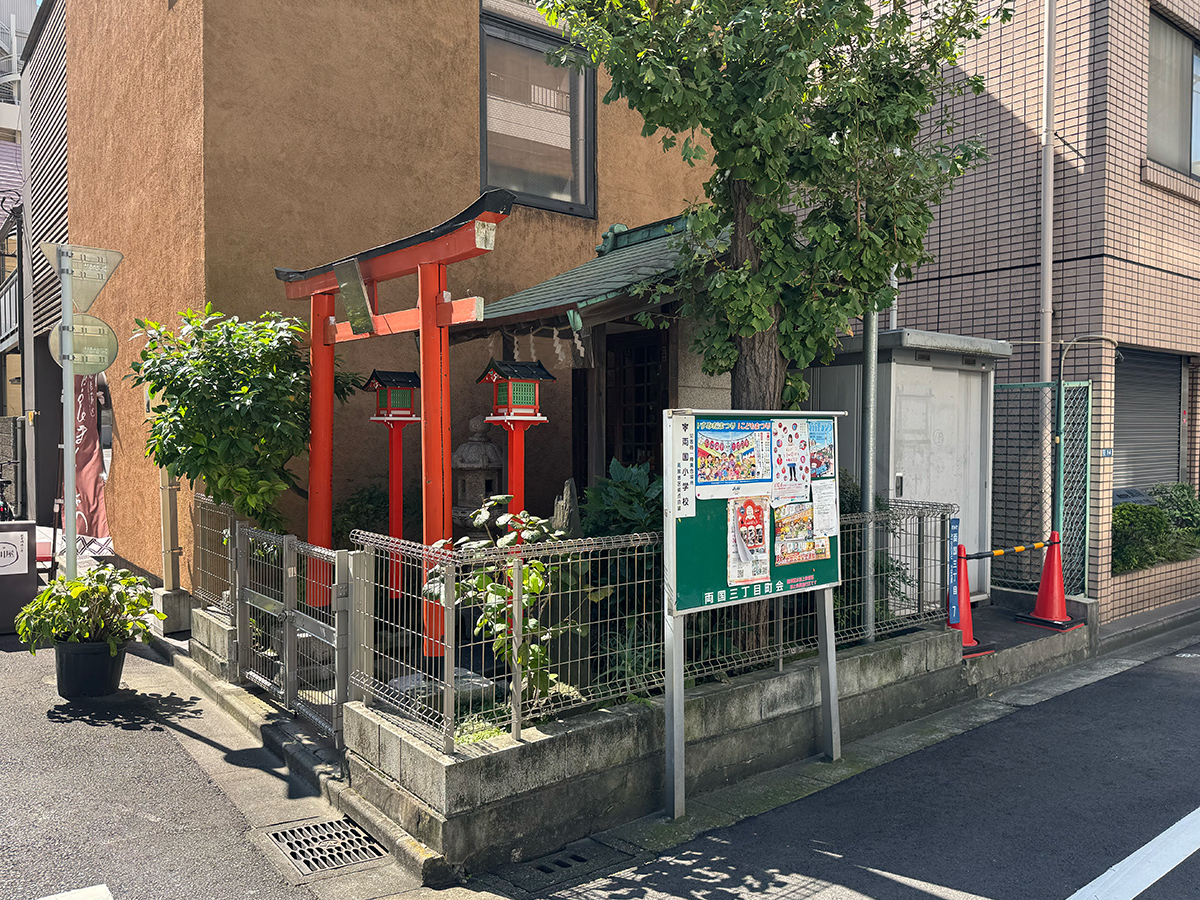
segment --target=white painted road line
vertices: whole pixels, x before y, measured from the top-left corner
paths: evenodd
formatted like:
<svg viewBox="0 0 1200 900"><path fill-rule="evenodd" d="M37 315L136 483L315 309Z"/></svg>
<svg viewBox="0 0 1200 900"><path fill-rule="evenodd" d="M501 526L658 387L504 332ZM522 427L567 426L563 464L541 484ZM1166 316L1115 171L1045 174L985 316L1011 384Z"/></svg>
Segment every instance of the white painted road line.
<svg viewBox="0 0 1200 900"><path fill-rule="evenodd" d="M1071 896L1068 900L1132 900L1189 857L1200 847L1200 809L1197 809Z"/></svg>
<svg viewBox="0 0 1200 900"><path fill-rule="evenodd" d="M92 887L74 890L45 897L40 900L113 900L113 896L105 884L101 884Z"/></svg>

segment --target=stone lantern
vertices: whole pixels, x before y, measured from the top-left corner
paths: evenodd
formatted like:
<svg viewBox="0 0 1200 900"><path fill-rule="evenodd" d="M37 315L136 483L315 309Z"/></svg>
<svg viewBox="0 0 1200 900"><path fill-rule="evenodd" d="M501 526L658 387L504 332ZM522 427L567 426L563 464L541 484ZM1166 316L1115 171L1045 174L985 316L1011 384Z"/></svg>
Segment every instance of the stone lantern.
<svg viewBox="0 0 1200 900"><path fill-rule="evenodd" d="M453 485L453 498L452 517L455 524L470 529L470 515L481 506L486 497L502 493L502 473L504 461L501 452L488 438L486 434L489 424L483 414L472 418L469 423L470 437L454 451L451 458Z"/></svg>

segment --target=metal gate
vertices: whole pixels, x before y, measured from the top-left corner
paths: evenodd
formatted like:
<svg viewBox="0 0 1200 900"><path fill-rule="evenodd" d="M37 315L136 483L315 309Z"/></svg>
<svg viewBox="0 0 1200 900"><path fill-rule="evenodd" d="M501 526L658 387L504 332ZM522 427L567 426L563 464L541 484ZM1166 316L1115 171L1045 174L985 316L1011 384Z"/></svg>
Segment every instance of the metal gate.
<svg viewBox="0 0 1200 900"><path fill-rule="evenodd" d="M24 456L24 425L25 421L23 417L0 417L0 498L4 499L17 518L23 518L25 505L23 496L24 480L23 462Z"/></svg>
<svg viewBox="0 0 1200 900"><path fill-rule="evenodd" d="M1061 522L1060 535L1066 593L1074 595L1087 594L1090 527L1090 468L1091 382L1064 382L1059 409L1057 382L996 384L994 407L992 537L994 546L1012 546L1048 537L1056 521ZM994 587L1036 591L1041 577L1042 557L1032 554L999 557L991 561L991 583ZM1055 453L1054 433L1056 416L1062 418L1062 451ZM1060 478L1059 509L1054 510L1055 479Z"/></svg>
<svg viewBox="0 0 1200 900"><path fill-rule="evenodd" d="M273 534L239 523L235 526L234 553L238 668L241 678L265 690L342 745L342 706L349 694L349 568L348 551L334 551L301 542L295 536Z"/></svg>

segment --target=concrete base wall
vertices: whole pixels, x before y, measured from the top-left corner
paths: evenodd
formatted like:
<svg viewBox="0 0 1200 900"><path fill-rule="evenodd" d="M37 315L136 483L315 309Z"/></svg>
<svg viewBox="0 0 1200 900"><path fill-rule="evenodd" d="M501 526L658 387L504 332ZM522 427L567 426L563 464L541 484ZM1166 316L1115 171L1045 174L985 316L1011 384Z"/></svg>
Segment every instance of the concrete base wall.
<svg viewBox="0 0 1200 900"><path fill-rule="evenodd" d="M235 625L230 617L208 609L196 608L191 611L191 637L189 643L189 656L210 672L223 680L230 681L236 674L237 645Z"/></svg>
<svg viewBox="0 0 1200 900"><path fill-rule="evenodd" d="M661 698L647 704L627 704L525 729L520 743L506 736L460 747L448 756L407 734L401 721L356 702L345 706L345 737L353 790L454 866L470 871L543 855L585 836L663 809L664 716ZM876 644L843 650L838 658L839 698L844 740L853 740L1082 660L1090 654L1088 628L1060 634L964 663L958 632L929 629ZM726 683L701 685L687 692L685 719L687 792L701 793L820 752L820 679L815 657L789 663L783 672L755 672Z"/></svg>

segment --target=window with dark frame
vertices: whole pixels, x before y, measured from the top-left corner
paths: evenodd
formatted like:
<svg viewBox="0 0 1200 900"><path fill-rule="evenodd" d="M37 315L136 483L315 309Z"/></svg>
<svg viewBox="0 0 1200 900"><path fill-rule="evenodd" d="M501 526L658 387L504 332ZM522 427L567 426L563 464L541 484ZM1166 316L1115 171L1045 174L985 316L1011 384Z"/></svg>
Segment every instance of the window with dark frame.
<svg viewBox="0 0 1200 900"><path fill-rule="evenodd" d="M1200 47L1194 39L1153 12L1150 16L1147 139L1147 155L1151 160L1194 177L1200 177Z"/></svg>
<svg viewBox="0 0 1200 900"><path fill-rule="evenodd" d="M517 15L527 6L519 0L484 0L481 18L481 112L482 180L484 189L502 188L512 191L523 205L588 217L595 215L594 188L594 107L595 85L594 72L555 67L546 62L547 52L566 43L543 23L540 31L536 26L537 16ZM516 17L512 19L497 17L498 12Z"/></svg>

